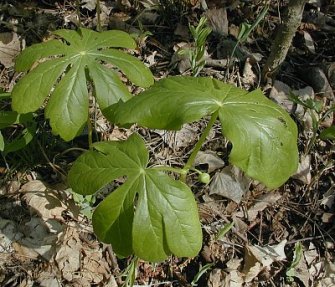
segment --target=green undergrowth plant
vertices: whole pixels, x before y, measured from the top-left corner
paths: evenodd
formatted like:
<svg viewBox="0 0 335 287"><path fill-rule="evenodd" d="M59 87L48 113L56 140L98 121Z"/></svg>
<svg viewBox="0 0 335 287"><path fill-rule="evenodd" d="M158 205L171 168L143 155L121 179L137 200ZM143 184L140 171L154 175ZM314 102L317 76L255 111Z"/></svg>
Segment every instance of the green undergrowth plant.
<svg viewBox="0 0 335 287"><path fill-rule="evenodd" d="M85 204L90 202L100 190L112 182L121 178L123 183L105 198L94 210L92 218L94 231L102 242L111 243L116 254L121 257L133 256L150 261L162 261L172 254L182 257L193 257L200 251L202 244L202 234L196 201L186 179L190 171L195 171L194 162L197 155L216 121L221 122L222 134L234 145L230 154L230 162L237 166L249 176L263 183L270 188L276 188L283 184L297 169L298 158L296 125L285 111L264 96L260 90L250 92L211 78L179 77L169 77L154 84L151 72L138 59L114 48L135 49L135 42L127 33L117 31L96 32L82 28L78 31L60 30L54 33L60 38L32 46L23 51L16 61L16 70L28 73L15 86L12 93L12 107L18 113L29 113L45 105L45 116L49 118L53 132L66 140L71 140L82 131L83 127L89 120L89 102L88 81L94 88L94 95L102 112L109 121L120 126L128 127L134 123L151 129L178 130L184 124L208 118L208 124L201 135L184 167L162 166L149 165L149 153L141 136L135 133L123 141L97 142L90 145L90 150L84 153L75 161L68 175L68 182L73 191L85 197L77 199ZM133 83L142 87L151 87L133 98L119 78L118 69ZM209 176L197 170L201 182L209 183ZM171 171L177 177L170 177ZM106 66L112 64L112 69Z"/></svg>
<svg viewBox="0 0 335 287"><path fill-rule="evenodd" d="M190 69L194 77L198 76L198 75L204 67L206 62L205 56L206 50L206 42L207 38L210 34L212 32L211 28L207 26L207 21L206 17L202 17L196 27L189 25L189 28L193 38L194 42L194 46L190 48L184 48L177 52L181 55L187 55L190 63Z"/></svg>
<svg viewBox="0 0 335 287"><path fill-rule="evenodd" d="M28 145L32 140L35 134L36 130L36 124L32 113L23 114L19 114L14 111L0 108L0 150L4 156L12 152L18 151ZM10 93L0 93L0 101L4 101L8 102L10 98Z"/></svg>
<svg viewBox="0 0 335 287"><path fill-rule="evenodd" d="M222 127L222 134L234 145L230 155L230 162L240 168L249 176L263 183L270 188L276 188L283 184L297 169L298 160L297 139L297 128L294 122L284 110L263 95L260 90L249 92L214 79L175 76L157 82L149 89L125 102L121 101L105 109L104 113L108 120L121 126L128 126L135 123L151 129L178 130L185 124L209 117L208 123L193 150L188 160L182 168L167 166L149 166L149 153L141 136L135 133L124 141L98 142L93 144L93 150L87 151L76 160L69 173L68 180L73 190L83 195L91 195L118 178L125 177L124 183L105 198L94 211L92 220L95 233L101 241L112 244L114 251L122 258L133 254L140 258L150 261L162 261L172 254L182 257L193 257L200 251L202 243L202 233L195 199L191 190L186 183L186 178L190 170L194 170L194 160L215 122L219 120ZM169 176L166 172L173 172L180 177L176 179ZM208 175L203 176L208 182Z"/></svg>
<svg viewBox="0 0 335 287"><path fill-rule="evenodd" d="M308 154L314 146L316 141L318 137L322 140L335 140L335 125L331 125L331 126L324 129L318 134L323 122L335 111L335 105L331 106L332 107L325 108L323 101L321 100L309 98L302 100L298 96L291 92L289 96L289 99L296 104L301 105L311 118L312 130L312 135L305 149L304 154Z"/></svg>

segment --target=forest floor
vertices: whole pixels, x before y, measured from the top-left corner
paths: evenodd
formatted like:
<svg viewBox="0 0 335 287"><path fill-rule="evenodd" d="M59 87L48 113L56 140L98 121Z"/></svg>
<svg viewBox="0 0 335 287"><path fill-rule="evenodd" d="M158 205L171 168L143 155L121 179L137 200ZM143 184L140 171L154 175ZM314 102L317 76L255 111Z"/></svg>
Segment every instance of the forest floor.
<svg viewBox="0 0 335 287"><path fill-rule="evenodd" d="M228 162L231 145L221 137L219 127L215 128L208 138L197 161L198 166L212 175L212 181L209 185L193 184L192 189L197 199L204 238L201 252L194 258L170 258L163 262L154 264L139 260L135 281L135 286L335 286L335 136L320 137L322 131L334 124L335 52L335 1L309 1L305 8L303 19L284 63L273 81L264 83L261 71L270 52L276 28L280 23L288 1L225 1L129 0L113 1L101 1L100 21L103 29L121 29L134 35L138 44L137 55L151 70L157 80L173 75L190 75L189 61L177 51L194 48L189 25L197 26L201 16L207 15L212 31L206 43L206 63L198 76L210 76L250 90L258 88L288 111L298 125L300 161L297 173L282 187L270 191L261 184L247 178ZM0 159L0 286L123 286L132 258L119 259L115 256L111 246L100 243L93 232L90 218L93 208L85 198L73 194L66 184L66 172L79 154L74 148L87 148L87 135L83 134L72 142L65 142L53 136L43 114L38 113L39 129L33 141L25 148ZM54 30L64 28L76 29L78 25L78 11L75 1L23 1L9 0L0 2L0 88L9 93L20 76L14 69L15 56L26 46L50 39ZM186 125L178 132L162 132L133 126L145 139L155 161L175 165L184 163L207 122L201 121ZM132 131L114 127L97 113L96 130L102 139L126 139ZM96 0L81 0L80 21L84 27L95 29L97 24ZM270 9L244 43L239 43L232 59L231 57L242 23L254 23L266 3ZM225 177L226 187L217 188L218 176ZM130 87L135 95L139 91L134 87ZM299 101L292 101L292 92ZM1 108L8 108L6 101Z"/></svg>

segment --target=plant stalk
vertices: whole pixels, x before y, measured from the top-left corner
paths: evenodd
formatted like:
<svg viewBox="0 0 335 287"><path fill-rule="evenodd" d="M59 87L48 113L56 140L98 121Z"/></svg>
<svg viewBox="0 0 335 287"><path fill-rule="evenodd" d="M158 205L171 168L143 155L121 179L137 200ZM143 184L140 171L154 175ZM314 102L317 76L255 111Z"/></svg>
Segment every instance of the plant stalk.
<svg viewBox="0 0 335 287"><path fill-rule="evenodd" d="M185 172L182 173L180 179L181 181L186 182L186 176L188 172L192 167L195 161L195 159L203 144L204 143L218 116L218 111L216 111L216 112L212 114L210 119L207 125L199 139L192 152L188 160L183 169Z"/></svg>
<svg viewBox="0 0 335 287"><path fill-rule="evenodd" d="M101 20L101 15L100 17L101 11L100 0L97 0L96 5L97 22L97 31L100 32L102 31Z"/></svg>
<svg viewBox="0 0 335 287"><path fill-rule="evenodd" d="M88 117L87 123L88 131L88 138L89 150L92 150L93 148L93 141L92 136L93 130L91 120L89 115Z"/></svg>

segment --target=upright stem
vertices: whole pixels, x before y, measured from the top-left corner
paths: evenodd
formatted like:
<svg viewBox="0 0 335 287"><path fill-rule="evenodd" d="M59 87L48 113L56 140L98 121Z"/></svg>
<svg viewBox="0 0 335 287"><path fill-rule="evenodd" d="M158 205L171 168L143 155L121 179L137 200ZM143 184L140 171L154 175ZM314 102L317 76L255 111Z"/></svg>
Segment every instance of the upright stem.
<svg viewBox="0 0 335 287"><path fill-rule="evenodd" d="M92 150L93 148L92 130L93 131L91 120L89 115L88 117L87 123L88 131L88 139L89 149Z"/></svg>
<svg viewBox="0 0 335 287"><path fill-rule="evenodd" d="M283 21L279 27L274 40L271 48L271 52L266 62L262 72L265 80L273 78L278 70L280 66L284 61L291 45L294 36L299 25L300 25L303 14L305 3L306 5L307 0L290 0L287 8L287 12Z"/></svg>
<svg viewBox="0 0 335 287"><path fill-rule="evenodd" d="M183 169L185 172L181 174L181 175L180 179L184 182L186 181L186 177L187 173L192 166L193 166L196 157L201 148L214 124L218 116L218 111L214 112L216 113L213 113L207 125L199 139L192 152L188 160Z"/></svg>
<svg viewBox="0 0 335 287"><path fill-rule="evenodd" d="M101 32L102 29L101 24L101 16L100 18L101 11L100 0L97 0L96 5L97 22L97 31L100 32Z"/></svg>

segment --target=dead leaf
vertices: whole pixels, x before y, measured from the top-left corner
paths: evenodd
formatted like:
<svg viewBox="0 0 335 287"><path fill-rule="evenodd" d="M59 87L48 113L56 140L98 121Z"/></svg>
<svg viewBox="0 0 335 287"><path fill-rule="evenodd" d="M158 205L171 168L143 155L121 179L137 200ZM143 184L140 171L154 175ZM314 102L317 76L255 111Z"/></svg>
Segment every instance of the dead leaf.
<svg viewBox="0 0 335 287"><path fill-rule="evenodd" d="M309 155L302 155L299 162L298 169L295 175L291 176L294 178L299 180L303 183L306 184L310 184L311 182L312 177L311 174L311 156Z"/></svg>
<svg viewBox="0 0 335 287"><path fill-rule="evenodd" d="M330 210L333 206L335 202L335 189L333 188L331 188L324 194L322 199L321 202L321 206L325 207L328 210Z"/></svg>
<svg viewBox="0 0 335 287"><path fill-rule="evenodd" d="M290 100L288 96L290 92L290 87L284 83L280 81L276 80L274 83L269 96L272 99L286 110L287 112L292 113L294 110L294 103Z"/></svg>
<svg viewBox="0 0 335 287"><path fill-rule="evenodd" d="M286 256L284 250L287 240L284 240L276 245L268 245L263 247L256 245L252 246L248 245L245 248L245 252L244 265L243 272L245 276L245 282L250 282L257 277L260 272L264 269L270 267L272 263L285 260Z"/></svg>
<svg viewBox="0 0 335 287"><path fill-rule="evenodd" d="M230 272L226 275L223 281L223 285L220 286L222 287L240 287L244 286L244 281L242 277L241 273L235 270Z"/></svg>
<svg viewBox="0 0 335 287"><path fill-rule="evenodd" d="M97 0L81 0L82 8L86 8L87 10L91 11L95 10L97 2Z"/></svg>
<svg viewBox="0 0 335 287"><path fill-rule="evenodd" d="M23 185L20 189L21 192L44 192L47 188L43 182L39 180L32 180Z"/></svg>
<svg viewBox="0 0 335 287"><path fill-rule="evenodd" d="M227 9L223 8L218 9L214 8L206 11L205 14L206 18L208 19L208 23L211 28L213 32L217 33L222 36L227 36L228 34L228 28L229 24L227 16Z"/></svg>
<svg viewBox="0 0 335 287"><path fill-rule="evenodd" d="M39 258L40 254L38 253L33 249L20 244L21 243L15 242L14 243L13 241L12 246L17 254L18 255L24 258L27 258L31 260L35 260Z"/></svg>
<svg viewBox="0 0 335 287"><path fill-rule="evenodd" d="M20 39L16 33L11 33L7 32L5 33L0 33L0 63L6 67L7 68L12 67L14 64L14 60L16 56L20 53L21 49L21 44Z"/></svg>
<svg viewBox="0 0 335 287"><path fill-rule="evenodd" d="M252 65L250 59L251 58L247 58L244 65L242 81L244 85L248 88L252 87L257 81L257 77L255 73L254 73L252 69Z"/></svg>
<svg viewBox="0 0 335 287"><path fill-rule="evenodd" d="M325 271L324 278L321 279L321 282L322 286L327 287L331 287L335 286L335 264L332 262L328 260L326 260L325 265Z"/></svg>
<svg viewBox="0 0 335 287"><path fill-rule="evenodd" d="M211 182L210 187L210 195L215 194L225 197L234 201L239 204L243 196L249 189L250 180L243 176L243 174L237 167L227 166L222 171L215 174Z"/></svg>
<svg viewBox="0 0 335 287"><path fill-rule="evenodd" d="M307 287L311 285L309 285L310 275L308 271L308 267L305 259L303 256L299 262L295 269L295 273L294 277L296 277Z"/></svg>
<svg viewBox="0 0 335 287"><path fill-rule="evenodd" d="M62 274L65 279L71 282L74 278L76 276L76 272L79 270L80 266L81 242L79 238L78 230L76 228L69 226L63 235L60 239L60 244L61 244L55 257L55 260Z"/></svg>
<svg viewBox="0 0 335 287"><path fill-rule="evenodd" d="M222 285L222 270L217 268L214 268L210 273L209 278L207 284L208 287L221 287Z"/></svg>
<svg viewBox="0 0 335 287"><path fill-rule="evenodd" d="M270 192L260 196L254 200L257 202L253 205L247 210L248 220L251 222L255 220L259 212L263 211L265 209L278 201L282 196L278 193L274 192Z"/></svg>
<svg viewBox="0 0 335 287"><path fill-rule="evenodd" d="M60 192L53 190L49 190L44 192L28 193L24 195L24 198L27 203L27 205L31 208L32 212L37 213L45 220L52 219L57 219L63 222L62 212L68 209L67 208L64 203L61 196L60 197Z"/></svg>
<svg viewBox="0 0 335 287"><path fill-rule="evenodd" d="M182 128L181 130L175 131L168 131L168 132L160 130L155 130L155 132L161 136L163 141L168 145L171 149L176 150L187 147L191 145L198 140L198 131L196 127L190 124L185 124Z"/></svg>
<svg viewBox="0 0 335 287"><path fill-rule="evenodd" d="M210 173L218 169L223 167L225 164L223 160L219 157L217 155L215 152L209 150L207 151L199 151L196 157L194 165L197 166L203 164L207 164L208 166L208 172Z"/></svg>
<svg viewBox="0 0 335 287"><path fill-rule="evenodd" d="M307 31L303 31L304 41L305 39L305 45L309 51L310 52L314 54L316 52L313 38L311 36Z"/></svg>

